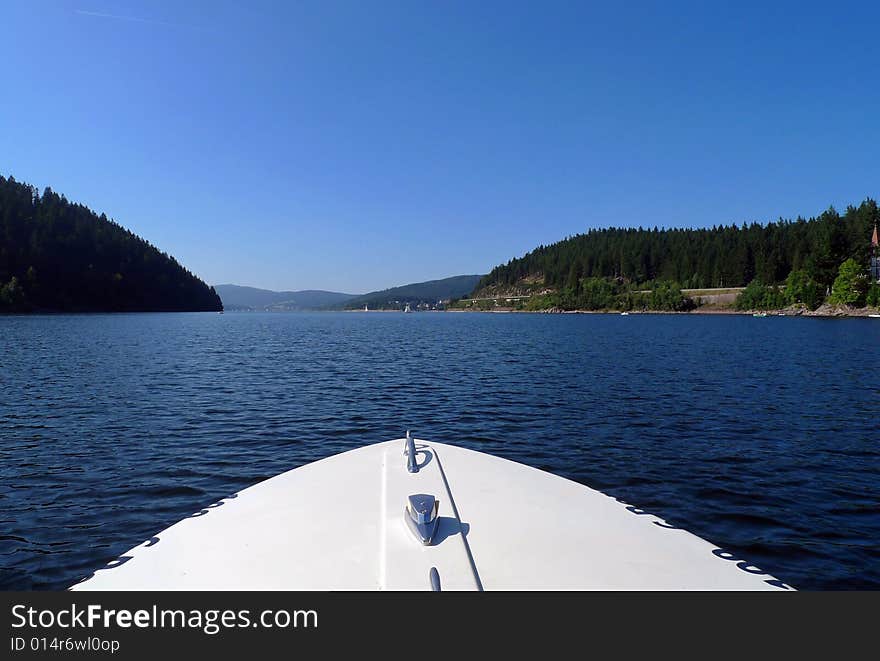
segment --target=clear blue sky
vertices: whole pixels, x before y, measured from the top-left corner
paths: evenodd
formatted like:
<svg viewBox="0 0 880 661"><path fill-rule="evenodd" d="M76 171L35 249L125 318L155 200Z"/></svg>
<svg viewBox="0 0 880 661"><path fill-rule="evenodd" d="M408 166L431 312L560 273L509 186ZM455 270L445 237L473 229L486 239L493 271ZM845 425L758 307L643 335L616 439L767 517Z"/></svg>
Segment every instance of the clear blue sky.
<svg viewBox="0 0 880 661"><path fill-rule="evenodd" d="M483 271L535 247L593 227L612 225L699 226L815 214L832 205L842 207L880 193L880 48L878 3L693 2L343 2L143 2L6 0L0 23L2 102L0 106L0 173L55 190L110 216L171 254L211 284L230 282L274 289L322 288L355 293L421 280Z"/></svg>

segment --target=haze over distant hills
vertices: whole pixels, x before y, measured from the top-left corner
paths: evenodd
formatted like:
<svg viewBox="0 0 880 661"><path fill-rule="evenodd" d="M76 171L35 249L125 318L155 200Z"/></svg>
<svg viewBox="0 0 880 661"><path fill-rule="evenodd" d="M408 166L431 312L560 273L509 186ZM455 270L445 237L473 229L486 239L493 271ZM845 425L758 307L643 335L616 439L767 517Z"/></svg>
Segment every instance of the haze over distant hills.
<svg viewBox="0 0 880 661"><path fill-rule="evenodd" d="M318 290L286 291L280 292L231 284L221 284L214 287L223 302L225 310L264 310L283 311L316 309L331 305L339 304L354 297L354 294L350 294Z"/></svg>
<svg viewBox="0 0 880 661"><path fill-rule="evenodd" d="M482 276L478 275L462 275L438 280L414 283L361 295L315 290L293 291L275 291L230 284L215 285L215 289L227 310L282 311L325 309L353 309L367 306L371 309L393 309L402 308L408 303L414 307L420 305L435 305L438 301L461 297L471 292Z"/></svg>

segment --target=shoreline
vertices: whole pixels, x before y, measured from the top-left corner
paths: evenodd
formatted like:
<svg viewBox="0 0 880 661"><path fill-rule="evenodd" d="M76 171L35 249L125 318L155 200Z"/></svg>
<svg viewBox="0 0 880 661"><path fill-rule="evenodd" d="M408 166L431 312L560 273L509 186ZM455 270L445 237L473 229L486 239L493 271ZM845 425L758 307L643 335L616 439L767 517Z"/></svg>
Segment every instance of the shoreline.
<svg viewBox="0 0 880 661"><path fill-rule="evenodd" d="M730 308L708 307L685 311L661 310L563 310L554 308L542 310L519 310L512 308L502 308L486 310L472 309L447 309L446 312L459 312L463 313L478 312L485 312L497 314L584 314L607 315L669 315L718 315L753 316L757 314L762 314L768 317L800 317L823 318L872 318L872 315L880 315L880 308L847 308L843 306L822 305L814 311L804 307L791 307L768 310L738 310Z"/></svg>
<svg viewBox="0 0 880 661"><path fill-rule="evenodd" d="M484 313L499 314L622 315L708 315L731 316L753 316L757 314L769 317L853 318L865 318L880 317L880 308L850 308L824 305L814 311L804 308L786 308L767 310L740 310L707 306L688 311L660 310L585 310L581 309L565 310L554 308L539 310L520 310L508 307L498 307L493 309L457 308L441 310L420 310L412 313ZM96 312L40 311L42 312L0 312L0 317L18 317L37 316L96 315L200 313L219 314L214 311L116 311ZM357 309L339 310L304 310L225 310L230 314L258 314L262 313L281 314L310 313L359 313L406 314L403 310L381 309L365 311Z"/></svg>

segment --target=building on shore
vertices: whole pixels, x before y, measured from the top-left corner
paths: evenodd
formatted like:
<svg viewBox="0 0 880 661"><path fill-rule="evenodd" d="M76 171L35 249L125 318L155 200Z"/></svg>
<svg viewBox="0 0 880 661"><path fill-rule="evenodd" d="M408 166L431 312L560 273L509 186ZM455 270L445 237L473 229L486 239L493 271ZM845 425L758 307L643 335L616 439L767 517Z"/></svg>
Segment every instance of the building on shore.
<svg viewBox="0 0 880 661"><path fill-rule="evenodd" d="M878 230L876 222L874 228L871 242L872 246L871 251L870 272L871 282L880 283L880 236L878 236Z"/></svg>

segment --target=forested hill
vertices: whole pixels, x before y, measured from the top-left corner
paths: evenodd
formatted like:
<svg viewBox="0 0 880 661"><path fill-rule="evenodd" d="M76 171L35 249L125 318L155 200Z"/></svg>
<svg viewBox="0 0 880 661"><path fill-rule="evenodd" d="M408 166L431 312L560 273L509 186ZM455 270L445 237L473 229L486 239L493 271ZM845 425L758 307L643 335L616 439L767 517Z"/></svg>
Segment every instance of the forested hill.
<svg viewBox="0 0 880 661"><path fill-rule="evenodd" d="M215 291L169 256L103 215L99 216L85 206L73 203L47 188L41 195L34 187L0 176L0 311L220 311L223 307Z"/></svg>
<svg viewBox="0 0 880 661"><path fill-rule="evenodd" d="M722 226L709 229L595 229L548 246L541 246L522 257L495 268L478 283L477 290L492 289L513 291L518 286L544 286L557 289L578 288L583 278L619 278L634 283L669 281L686 288L731 287L744 286L754 281L767 285L782 283L792 271L804 272L824 289L832 286L842 262L853 257L859 265L868 263L871 232L880 215L876 201L869 199L857 207L849 207L842 215L831 209L812 219L782 220L764 225Z"/></svg>
<svg viewBox="0 0 880 661"><path fill-rule="evenodd" d="M379 291L375 291L352 298L343 303L342 307L353 309L358 309L366 306L370 309L401 309L407 304L416 307L430 307L442 300L458 298L469 293L481 279L481 275L460 275L442 279L409 284Z"/></svg>

